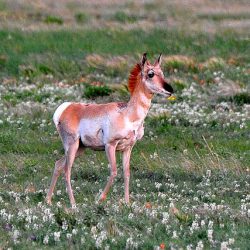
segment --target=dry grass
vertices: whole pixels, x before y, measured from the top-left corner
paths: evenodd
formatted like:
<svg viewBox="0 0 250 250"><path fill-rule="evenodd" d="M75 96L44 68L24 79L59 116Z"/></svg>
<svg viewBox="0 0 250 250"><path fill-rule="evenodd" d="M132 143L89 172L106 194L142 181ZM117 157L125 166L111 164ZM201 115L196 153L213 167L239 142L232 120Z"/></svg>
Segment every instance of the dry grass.
<svg viewBox="0 0 250 250"><path fill-rule="evenodd" d="M165 28L180 29L191 31L202 31L215 33L216 32L230 29L237 32L248 33L250 29L249 14L250 9L248 1L223 1L217 0L213 1L203 0L196 0L186 1L182 0L166 1L160 0L152 2L138 1L97 1L63 0L59 2L48 0L43 1L39 0L34 1L22 0L4 1L0 10L0 28L16 28L26 30L49 30L70 28L70 29L93 28L115 28L128 30L138 28L146 30L157 27L165 29ZM44 19L48 14L63 19L63 25L49 24L44 23ZM136 18L133 22L119 22L115 17L117 12L122 12L125 16L132 16ZM78 24L74 16L79 13L86 15L86 22Z"/></svg>

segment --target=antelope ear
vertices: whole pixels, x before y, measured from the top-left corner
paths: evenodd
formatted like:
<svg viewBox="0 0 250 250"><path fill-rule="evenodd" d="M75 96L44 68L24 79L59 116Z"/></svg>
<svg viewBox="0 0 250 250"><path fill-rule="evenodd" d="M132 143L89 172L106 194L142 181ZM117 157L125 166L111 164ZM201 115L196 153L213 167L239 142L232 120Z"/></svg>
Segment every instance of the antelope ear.
<svg viewBox="0 0 250 250"><path fill-rule="evenodd" d="M143 68L145 63L147 60L147 53L144 53L141 60L141 68Z"/></svg>
<svg viewBox="0 0 250 250"><path fill-rule="evenodd" d="M157 60L155 61L154 66L155 66L159 65L160 67L162 60L162 54L161 52Z"/></svg>

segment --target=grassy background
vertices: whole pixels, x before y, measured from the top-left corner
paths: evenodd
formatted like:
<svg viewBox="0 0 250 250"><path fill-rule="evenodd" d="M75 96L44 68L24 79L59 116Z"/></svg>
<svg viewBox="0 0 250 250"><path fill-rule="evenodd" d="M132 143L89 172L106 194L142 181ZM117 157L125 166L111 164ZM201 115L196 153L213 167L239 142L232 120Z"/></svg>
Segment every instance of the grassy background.
<svg viewBox="0 0 250 250"><path fill-rule="evenodd" d="M231 32L226 32L211 37L205 33L191 34L176 31L155 29L149 32L138 29L130 31L84 30L80 32L76 31L66 31L46 32L46 31L27 33L8 31L1 31L0 36L1 42L0 53L5 60L2 60L1 71L2 76L10 74L18 75L20 65L34 65L39 68L43 64L54 71L55 64L62 64L66 60L70 62L64 66L70 68L70 64L73 60L77 66L79 71L84 68L82 61L85 56L90 53L121 55L128 54L134 57L142 51L147 51L150 55L154 55L160 52L164 53L165 55L182 54L194 57L198 60L202 60L214 56L221 57L226 59L233 57L240 59L241 63L249 63L249 58L250 48L248 39L240 39Z"/></svg>
<svg viewBox="0 0 250 250"><path fill-rule="evenodd" d="M190 1L163 1L145 2L95 1L87 2L62 0L58 6L50 1L20 2L0 1L0 200L0 248L26 249L73 248L148 249L203 249L219 249L225 247L247 249L250 243L249 218L250 201L249 192L250 141L249 94L250 71L249 18L246 1ZM56 107L65 101L99 102L126 101L130 98L126 86L129 70L146 50L152 61L161 51L163 55L162 68L175 89L177 98L176 102L167 102L158 96L154 98L152 107L146 120L145 136L134 148L131 163L131 205L127 206L123 203L123 181L120 154L117 155L119 169L117 179L106 203L96 204L96 197L105 184L109 173L105 153L87 150L84 156L76 160L72 172L73 187L78 209L71 212L63 178L59 179L52 207L45 205L44 200L53 170L54 163L64 152L51 118ZM55 237L60 232L60 238Z"/></svg>

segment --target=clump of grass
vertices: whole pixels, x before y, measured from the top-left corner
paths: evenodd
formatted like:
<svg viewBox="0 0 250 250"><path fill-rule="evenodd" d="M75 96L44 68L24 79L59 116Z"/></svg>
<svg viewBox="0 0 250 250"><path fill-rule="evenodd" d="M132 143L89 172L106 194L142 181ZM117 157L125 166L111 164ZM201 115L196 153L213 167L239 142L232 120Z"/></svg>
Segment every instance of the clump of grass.
<svg viewBox="0 0 250 250"><path fill-rule="evenodd" d="M50 24L55 24L62 25L63 23L63 19L60 17L56 16L48 15L44 20L45 23Z"/></svg>
<svg viewBox="0 0 250 250"><path fill-rule="evenodd" d="M129 65L130 61L128 57L124 56L110 56L106 58L100 55L94 54L91 55L88 55L85 60L90 67L91 72L92 71L98 70L100 71L106 75L113 76L118 76L127 74L127 73L129 69Z"/></svg>
<svg viewBox="0 0 250 250"><path fill-rule="evenodd" d="M114 20L119 22L122 23L132 23L137 21L137 17L133 15L130 15L122 11L118 11L114 14L113 18Z"/></svg>
<svg viewBox="0 0 250 250"><path fill-rule="evenodd" d="M105 85L101 86L98 86L86 85L84 92L84 96L87 98L93 98L101 96L107 96L111 94L112 92L112 91L109 87Z"/></svg>
<svg viewBox="0 0 250 250"><path fill-rule="evenodd" d="M45 75L53 74L54 72L54 71L51 67L46 65L47 64L40 63L42 64L34 65L21 65L19 68L19 72L20 76L21 76L28 80L32 80L32 79L36 78L36 77L44 74Z"/></svg>
<svg viewBox="0 0 250 250"><path fill-rule="evenodd" d="M115 56L117 57L112 57L107 60L106 67L106 74L113 76L126 75L129 68L129 59L127 57L123 56Z"/></svg>
<svg viewBox="0 0 250 250"><path fill-rule="evenodd" d="M35 61L34 63L34 67L33 67L36 72L36 74L34 74L33 78L38 76L47 75L53 75L53 77L59 78L61 79L66 77L72 80L73 78L78 77L81 71L82 73L81 62L78 60L73 60L70 58L66 58L63 56L47 55L45 56L38 57L36 58L30 57L30 59Z"/></svg>
<svg viewBox="0 0 250 250"><path fill-rule="evenodd" d="M164 57L163 60L163 66L167 71L172 72L175 70L178 70L187 71L191 70L196 72L198 70L197 65L194 60L195 59L186 56L180 55L175 55L173 56Z"/></svg>
<svg viewBox="0 0 250 250"><path fill-rule="evenodd" d="M19 73L21 77L22 75L22 77L31 79L35 77L35 75L36 77L38 73L36 69L36 68L30 65L20 65L19 68Z"/></svg>
<svg viewBox="0 0 250 250"><path fill-rule="evenodd" d="M219 101L227 101L235 103L237 105L241 106L245 104L250 104L250 94L246 92L241 92L243 93L238 93L232 96L226 97L221 97L220 96Z"/></svg>
<svg viewBox="0 0 250 250"><path fill-rule="evenodd" d="M5 67L5 66L7 62L7 56L5 55L0 55L0 69Z"/></svg>
<svg viewBox="0 0 250 250"><path fill-rule="evenodd" d="M201 67L205 69L216 70L220 69L224 67L225 67L226 63L225 62L222 58L218 57L212 57L210 58L201 65Z"/></svg>
<svg viewBox="0 0 250 250"><path fill-rule="evenodd" d="M248 19L250 18L250 14L248 13L200 13L199 15L198 13L198 18L201 19L209 19L215 21L232 20L241 20Z"/></svg>
<svg viewBox="0 0 250 250"><path fill-rule="evenodd" d="M74 214L70 213L66 213L65 210L59 208L55 213L55 217L56 223L60 226L62 226L64 222L66 222L68 227L72 230L75 227L76 221Z"/></svg>
<svg viewBox="0 0 250 250"><path fill-rule="evenodd" d="M46 75L54 73L54 70L48 66L44 64L39 64L38 67L39 71L44 74Z"/></svg>
<svg viewBox="0 0 250 250"><path fill-rule="evenodd" d="M172 81L171 82L173 85L175 91L180 92L186 87L186 86L185 82L180 79L175 79Z"/></svg>
<svg viewBox="0 0 250 250"><path fill-rule="evenodd" d="M105 60L103 56L96 54L91 54L87 56L86 57L85 59L87 64L91 67L99 69L103 69L104 63L105 65Z"/></svg>
<svg viewBox="0 0 250 250"><path fill-rule="evenodd" d="M75 14L75 18L76 22L80 24L85 23L86 23L88 19L88 15L87 17L86 13L80 12Z"/></svg>

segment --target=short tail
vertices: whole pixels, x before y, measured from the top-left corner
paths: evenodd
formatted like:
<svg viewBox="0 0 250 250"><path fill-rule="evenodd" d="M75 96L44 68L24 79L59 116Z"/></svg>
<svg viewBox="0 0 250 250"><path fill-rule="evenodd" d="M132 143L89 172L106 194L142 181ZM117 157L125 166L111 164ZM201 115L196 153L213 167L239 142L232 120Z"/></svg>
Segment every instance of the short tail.
<svg viewBox="0 0 250 250"><path fill-rule="evenodd" d="M70 105L71 105L71 102L65 102L61 104L56 110L53 116L53 119L54 123L56 126L57 127L61 116L65 109Z"/></svg>

